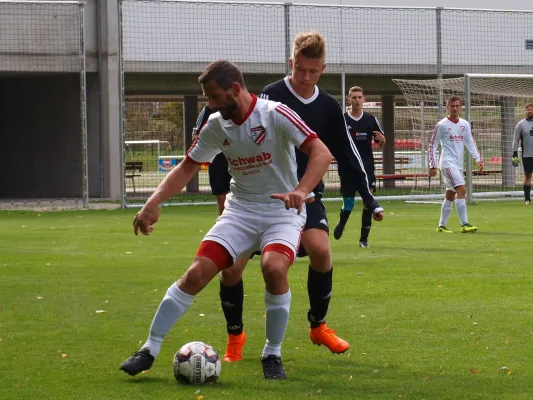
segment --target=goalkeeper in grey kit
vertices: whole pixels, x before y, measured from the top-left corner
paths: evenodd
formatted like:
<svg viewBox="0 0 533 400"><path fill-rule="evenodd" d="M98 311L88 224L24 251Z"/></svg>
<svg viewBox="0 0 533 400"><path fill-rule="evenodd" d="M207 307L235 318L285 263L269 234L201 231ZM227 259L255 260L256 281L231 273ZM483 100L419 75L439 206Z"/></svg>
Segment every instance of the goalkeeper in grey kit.
<svg viewBox="0 0 533 400"><path fill-rule="evenodd" d="M524 173L524 182L523 187L525 200L525 204L529 205L531 200L530 196L531 188L531 179L533 171L533 103L528 103L525 107L526 114L525 118L518 122L515 128L513 144L513 166L517 167L520 163L520 159L518 157L518 152L519 142L521 142L522 152L522 161Z"/></svg>

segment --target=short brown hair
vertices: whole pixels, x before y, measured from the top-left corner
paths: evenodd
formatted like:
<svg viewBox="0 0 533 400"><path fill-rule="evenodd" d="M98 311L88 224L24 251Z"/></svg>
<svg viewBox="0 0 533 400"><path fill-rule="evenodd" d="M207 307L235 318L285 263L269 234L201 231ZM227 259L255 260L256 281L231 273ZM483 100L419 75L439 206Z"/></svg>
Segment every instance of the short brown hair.
<svg viewBox="0 0 533 400"><path fill-rule="evenodd" d="M198 81L201 85L213 80L223 89L228 89L232 87L232 83L237 82L241 87L245 87L243 75L239 68L234 64L226 60L216 60L209 64L201 75L199 76Z"/></svg>
<svg viewBox="0 0 533 400"><path fill-rule="evenodd" d="M462 105L462 100L459 96L451 95L453 96L449 96L447 99L446 105L449 106L450 106L451 103L456 101L460 101Z"/></svg>
<svg viewBox="0 0 533 400"><path fill-rule="evenodd" d="M532 107L533 107L533 103L529 103L525 105L525 110L527 110L527 108Z"/></svg>
<svg viewBox="0 0 533 400"><path fill-rule="evenodd" d="M293 42L293 48L292 55L294 59L300 55L308 58L325 60L326 50L326 44L325 40L319 32L300 32L296 37Z"/></svg>
<svg viewBox="0 0 533 400"><path fill-rule="evenodd" d="M349 89L349 95L353 92L361 92L364 96L364 93L363 89L359 86L354 86Z"/></svg>

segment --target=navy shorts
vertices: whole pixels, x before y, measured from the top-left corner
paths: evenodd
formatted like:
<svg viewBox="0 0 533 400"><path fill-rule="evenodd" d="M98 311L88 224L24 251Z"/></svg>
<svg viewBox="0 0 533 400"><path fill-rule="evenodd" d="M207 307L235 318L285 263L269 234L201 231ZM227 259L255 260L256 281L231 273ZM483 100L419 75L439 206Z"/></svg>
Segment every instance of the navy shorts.
<svg viewBox="0 0 533 400"><path fill-rule="evenodd" d="M315 200L315 202L306 205L306 210L307 214L306 223L304 227L304 231L310 229L320 229L325 231L329 236L329 229L327 216L326 209L323 203L319 200ZM299 258L308 256L306 251L305 251L304 247L301 243L297 255Z"/></svg>
<svg viewBox="0 0 533 400"><path fill-rule="evenodd" d="M343 175L344 174L339 174L341 185L341 193L343 197L356 197L356 193L358 192L358 188L356 187L355 180L349 174ZM371 170L367 169L366 170L369 187L376 191L376 179L375 174L373 168Z"/></svg>

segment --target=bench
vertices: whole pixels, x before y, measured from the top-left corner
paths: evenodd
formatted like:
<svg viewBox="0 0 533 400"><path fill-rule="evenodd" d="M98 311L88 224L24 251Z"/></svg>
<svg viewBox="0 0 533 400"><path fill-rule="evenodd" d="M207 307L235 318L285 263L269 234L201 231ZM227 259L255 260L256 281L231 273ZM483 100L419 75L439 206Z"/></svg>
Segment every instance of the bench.
<svg viewBox="0 0 533 400"><path fill-rule="evenodd" d="M125 177L131 179L133 187L133 192L136 193L135 181L135 177L140 177L143 170L143 162L141 161L127 161L125 165Z"/></svg>
<svg viewBox="0 0 533 400"><path fill-rule="evenodd" d="M401 173L403 170L404 166L406 166L410 161L409 157L401 156L395 156L394 161L396 171L397 170ZM376 170L382 170L383 168L383 157L375 157L374 160L376 166L375 167Z"/></svg>

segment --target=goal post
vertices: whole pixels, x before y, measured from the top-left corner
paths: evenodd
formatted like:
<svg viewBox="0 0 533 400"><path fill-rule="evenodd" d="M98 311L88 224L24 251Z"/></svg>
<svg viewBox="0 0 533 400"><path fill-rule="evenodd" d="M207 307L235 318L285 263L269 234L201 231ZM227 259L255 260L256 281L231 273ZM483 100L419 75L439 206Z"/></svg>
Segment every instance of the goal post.
<svg viewBox="0 0 533 400"><path fill-rule="evenodd" d="M466 149L464 168L468 202L500 199L517 199L522 197L522 169L511 166L512 150L515 126L524 117L526 104L533 102L533 74L465 74L464 77L427 80L414 80L392 79L400 88L406 99L412 121L412 136L421 141L427 159L427 150L434 126L445 115L439 115L439 108L445 107L446 98L455 95L463 99L464 108L462 117L471 123L473 135L486 166L482 172L472 161L472 157ZM429 178L431 184L418 186L411 192L411 200L421 201L434 199L434 195L445 193L441 176Z"/></svg>

